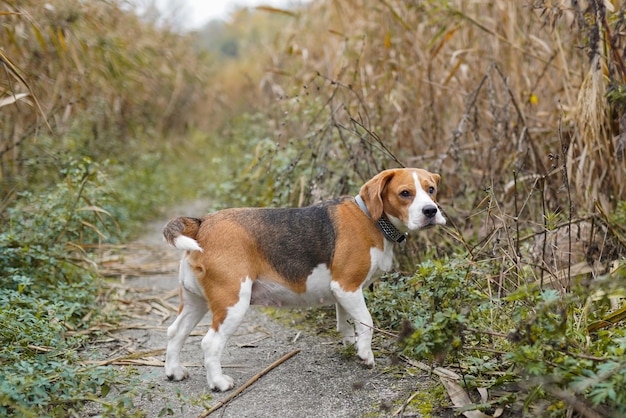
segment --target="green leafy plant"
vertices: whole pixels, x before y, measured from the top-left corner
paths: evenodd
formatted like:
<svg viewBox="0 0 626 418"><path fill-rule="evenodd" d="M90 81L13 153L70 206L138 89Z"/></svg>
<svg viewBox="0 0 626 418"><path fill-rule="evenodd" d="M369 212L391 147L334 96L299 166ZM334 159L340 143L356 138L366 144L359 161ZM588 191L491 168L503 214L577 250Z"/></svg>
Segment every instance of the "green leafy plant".
<svg viewBox="0 0 626 418"><path fill-rule="evenodd" d="M376 317L382 320L381 326L400 329L402 343L405 348L404 353L418 359L435 359L442 360L450 353L458 351L462 346L462 332L468 320L470 308L486 298L469 287L467 281L469 272L466 266L450 260L429 260L419 265L413 277L403 277L396 274L387 276L375 287L375 291L368 296L368 305Z"/></svg>
<svg viewBox="0 0 626 418"><path fill-rule="evenodd" d="M569 408L581 413L589 409L610 416L624 414L623 397L626 392L626 374L624 370L625 330L620 326L588 334L584 327L602 315L611 295L621 294L624 266L611 275L600 278L592 283L581 283L564 295L553 289L541 290L536 284L522 287L501 298L488 298L484 291L486 282L493 273L491 264L471 264L454 258L442 261L429 261L418 265L414 276L388 275L368 295L368 304L378 327L395 331L398 335L402 355L460 370L466 389L486 388L500 393L489 405L504 405L513 413L536 415L563 416ZM572 407L573 398L577 403Z"/></svg>
<svg viewBox="0 0 626 418"><path fill-rule="evenodd" d="M7 209L4 221L5 227L0 236L0 275L3 279L0 288L0 363L2 367L0 378L0 414L30 416L75 416L81 405L88 401L98 402L112 415L120 414L120 409L130 405L131 376L114 369L90 364L80 355L80 349L90 336L86 331L91 325L103 319L98 309L99 279L92 266L89 253L81 247L108 238L116 233L116 225L102 204L111 203L112 191L107 188L97 165L86 159L81 161L70 161L63 171L64 180L42 195L26 193L17 200L18 204ZM116 388L116 395L105 401L112 388Z"/></svg>

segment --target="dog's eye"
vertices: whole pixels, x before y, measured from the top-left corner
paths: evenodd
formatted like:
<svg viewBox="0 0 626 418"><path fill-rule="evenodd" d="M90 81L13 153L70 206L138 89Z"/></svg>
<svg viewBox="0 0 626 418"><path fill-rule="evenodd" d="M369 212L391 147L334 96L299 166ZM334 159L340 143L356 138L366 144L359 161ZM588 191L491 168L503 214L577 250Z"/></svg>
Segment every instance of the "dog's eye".
<svg viewBox="0 0 626 418"><path fill-rule="evenodd" d="M411 197L411 192L407 190L404 190L400 192L400 196L404 198L408 198Z"/></svg>
<svg viewBox="0 0 626 418"><path fill-rule="evenodd" d="M434 187L432 187L432 186L428 188L428 193L431 195L433 195L435 192L436 191Z"/></svg>

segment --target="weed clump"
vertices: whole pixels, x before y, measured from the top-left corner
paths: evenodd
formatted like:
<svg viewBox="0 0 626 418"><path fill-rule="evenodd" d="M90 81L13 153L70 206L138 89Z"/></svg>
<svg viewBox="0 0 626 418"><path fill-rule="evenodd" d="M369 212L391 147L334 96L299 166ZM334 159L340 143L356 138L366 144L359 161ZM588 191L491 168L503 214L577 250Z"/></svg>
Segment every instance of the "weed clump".
<svg viewBox="0 0 626 418"><path fill-rule="evenodd" d="M622 326L594 330L610 310L611 295L621 294L626 270L623 262L615 271L592 282L580 281L565 294L554 289L542 288L534 280L521 287L508 289L499 296L492 293L499 272L490 261L468 263L460 257L441 261L429 261L418 265L414 275L408 276L394 274L383 279L368 296L368 304L378 327L399 330L400 355L430 363L433 367L444 366L459 371L465 391L487 390L495 394L482 409L503 407L514 415L521 414L560 416L570 409L578 412L590 408L608 416L625 414L623 395L626 391L626 376L623 372L626 335ZM572 406L572 399L577 399L578 406Z"/></svg>
<svg viewBox="0 0 626 418"><path fill-rule="evenodd" d="M88 401L101 403L105 411L114 415L130 405L131 376L108 367L97 367L81 356L80 351L92 333L92 327L106 319L100 312L99 281L91 256L84 248L116 234L115 224L109 212L112 193L107 187L97 166L88 159L70 163L64 173L64 180L48 191L40 194L28 193L21 196L16 205L9 207L3 215L4 228L0 235L0 274L2 278L0 289L0 362L2 369L0 380L0 416L75 416L81 405ZM103 400L115 386L119 392L108 400Z"/></svg>

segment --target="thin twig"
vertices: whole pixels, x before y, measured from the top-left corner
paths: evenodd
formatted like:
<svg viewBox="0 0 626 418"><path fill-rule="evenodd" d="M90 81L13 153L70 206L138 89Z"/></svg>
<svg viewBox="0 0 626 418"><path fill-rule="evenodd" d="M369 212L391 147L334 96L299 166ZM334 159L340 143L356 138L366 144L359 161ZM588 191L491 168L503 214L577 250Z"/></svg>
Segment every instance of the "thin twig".
<svg viewBox="0 0 626 418"><path fill-rule="evenodd" d="M542 219L542 223L543 227L541 233L543 236L542 244L541 261L545 263L546 261L547 246L548 232L548 217L546 201L546 178L544 175L541 180L541 201ZM541 271L540 283L539 288L543 291L545 274L545 269L542 268Z"/></svg>
<svg viewBox="0 0 626 418"><path fill-rule="evenodd" d="M508 334L500 333L488 330L481 330L467 327L466 326L465 331L476 333L485 334L504 338L508 338Z"/></svg>
<svg viewBox="0 0 626 418"><path fill-rule="evenodd" d="M227 397L197 417L200 418L206 417L222 407L231 401L259 379L270 371L278 366L302 350L298 349L286 354L247 381L247 382Z"/></svg>
<svg viewBox="0 0 626 418"><path fill-rule="evenodd" d="M399 356L403 361L412 366L422 370L436 375L440 377L444 377L456 381L461 381L461 376L453 371L440 367L432 367L420 361L416 361L409 358L405 356Z"/></svg>
<svg viewBox="0 0 626 418"><path fill-rule="evenodd" d="M521 267L518 265L521 260L520 247L520 222L521 212L519 209L518 204L517 185L518 177L517 179L518 174L516 170L513 171L514 181L514 211L515 215L514 219L515 225L515 264L518 268L518 273L521 274ZM524 127L524 131L527 129Z"/></svg>
<svg viewBox="0 0 626 418"><path fill-rule="evenodd" d="M563 170L563 182L567 193L568 207L567 221L568 231L568 259L567 266L568 270L567 279L564 289L566 291L570 288L571 278L572 254L572 240L573 202L571 192L570 181L568 171L568 159L570 143L565 141L562 128L562 118L563 112L562 107L558 120L558 134L561 145L561 150L563 157L562 172Z"/></svg>
<svg viewBox="0 0 626 418"><path fill-rule="evenodd" d="M404 411L408 405L419 393L420 392L415 392L403 403L401 407L397 409L395 413L394 412L393 417L400 416L404 413Z"/></svg>
<svg viewBox="0 0 626 418"><path fill-rule="evenodd" d="M603 415L593 410L593 408L582 400L578 398L575 394L559 388L553 385L543 385L544 389L553 396L558 399L563 401L581 415L586 418L601 418Z"/></svg>
<svg viewBox="0 0 626 418"><path fill-rule="evenodd" d="M149 357L162 354L165 352L165 349L157 349L153 350L132 353L127 355L121 356L106 360L98 362L97 365L102 366L109 365L123 361L134 360L140 359L145 357Z"/></svg>
<svg viewBox="0 0 626 418"><path fill-rule="evenodd" d="M359 322L360 324L365 326L373 330L381 333L390 337L397 338L399 337L399 335L376 327L372 325L367 324L360 321L356 321L354 322Z"/></svg>
<svg viewBox="0 0 626 418"><path fill-rule="evenodd" d="M250 348L257 347L257 343L266 339L270 337L269 335L264 335L254 340L244 343L239 343L236 345L240 348Z"/></svg>
<svg viewBox="0 0 626 418"><path fill-rule="evenodd" d="M469 351L473 350L475 351L479 351L491 353L501 355L505 355L509 352L489 348L485 347L475 346L463 346L464 349Z"/></svg>

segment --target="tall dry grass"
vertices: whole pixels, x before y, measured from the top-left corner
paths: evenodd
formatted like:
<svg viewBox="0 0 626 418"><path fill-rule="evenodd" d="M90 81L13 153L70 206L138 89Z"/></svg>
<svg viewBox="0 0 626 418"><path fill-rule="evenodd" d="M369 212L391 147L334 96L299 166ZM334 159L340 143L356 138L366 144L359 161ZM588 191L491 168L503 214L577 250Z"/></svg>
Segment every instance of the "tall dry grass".
<svg viewBox="0 0 626 418"><path fill-rule="evenodd" d="M233 159L252 152L253 165L243 172L251 179L261 179L268 190L255 203L267 204L284 199L294 206L353 189L376 170L397 165L421 166L441 173L444 181L440 202L461 232L486 246L513 221L517 229L545 230L553 217L565 226L597 211L608 214L625 195L623 149L624 111L621 7L597 0L580 3L563 2L453 1L348 0L311 2L304 9L287 12L268 8L237 13L224 31L238 42L232 56L219 61L194 49L194 38L156 29L106 1L61 0L43 8L36 1L5 1L1 3L5 66L0 85L2 99L0 148L4 195L15 189L10 180L33 174L34 162L53 161L59 152L132 158L169 136L168 142L182 141L189 125L218 132ZM283 158L289 180L278 184L266 168ZM247 112L258 115L247 132L232 117ZM255 149L246 149L248 140L263 144ZM281 188L293 188L286 197L277 195ZM302 173L294 167L303 162L308 166ZM258 184L252 184L248 194L258 193ZM525 239L518 237L514 247L517 251Z"/></svg>
<svg viewBox="0 0 626 418"><path fill-rule="evenodd" d="M247 137L256 145L243 172L240 192L255 204L305 204L327 196L358 190L359 182L381 168L403 165L419 166L440 172L444 181L439 200L448 217L450 227L422 233L401 252L409 255L400 266L416 275L405 293L394 275L373 291L372 301L383 300L382 323L405 301L408 310L432 303L433 311L414 322L415 332L409 347L418 353L435 340L447 347L434 355L434 364L443 360L455 341L467 351L448 356L464 376L464 388L486 384L478 377L481 364L488 364L484 377L498 370L498 382L491 387L493 393L506 394L490 406L503 406L513 415L612 416L621 411L624 380L616 375L623 367L622 354L624 309L623 282L626 247L623 137L626 128L623 63L624 4L607 1L470 1L332 0L315 2L289 19L282 34L273 40L270 56L258 64L267 68L256 89L240 90L257 109L254 129L224 133L225 137L245 143ZM418 264L422 255L430 257L450 253L441 264L441 276L430 276L431 263ZM451 333L448 339L429 338L424 330L430 326ZM469 341L485 333L485 351ZM467 300L450 310L447 300ZM489 303L483 305L471 298L479 295ZM220 74L231 81L241 73ZM454 296L437 297L442 289ZM462 277L455 287L448 279ZM496 347L498 337L503 343L503 352ZM466 319L477 314L475 325ZM503 377L509 373L516 375L511 381Z"/></svg>
<svg viewBox="0 0 626 418"><path fill-rule="evenodd" d="M516 177L519 187L530 190L539 178L546 182L550 208L561 209L568 203L562 192L563 178L561 162L567 161L567 174L575 199L575 210L590 211L597 200L608 210L624 197L622 152L616 145L616 106L607 101L606 92L621 75L607 76L606 71L620 51L610 47L609 36L618 34L618 30L609 33L599 14L619 16L618 10L608 10L601 1L588 2L598 11L573 7L567 3L488 1L414 2L394 1L349 0L311 3L311 7L290 19L288 28L266 52L271 56L264 62L266 73L260 81L263 95L255 91L248 99L270 107L278 99L284 111L294 112L306 106L306 95L312 94L310 87L318 88L334 118L346 126L354 118L378 134L404 164L425 166L444 173L449 198L466 191L494 187L505 200L511 200L511 183ZM309 119L299 124L284 124L276 134L280 139L308 135ZM595 51L591 59L584 52L586 34L595 30L601 32L587 49Z"/></svg>
<svg viewBox="0 0 626 418"><path fill-rule="evenodd" d="M268 9L256 12L282 17L280 35L270 39L260 56L250 52L244 74L255 74L261 66L265 73L248 78L238 71L216 72L216 83L232 86L235 97L260 114L265 137L277 144L276 148L258 147L246 176L256 182L249 190L272 189L254 203L267 204L285 201L297 206L352 189L376 170L399 165L420 166L443 174L441 203L472 255L498 253L507 260L525 260L556 277L564 265L620 255L620 239L606 230L607 216L626 195L624 183L624 106L622 62L624 5L604 1L572 2L463 0L411 2L396 0L312 1L307 8L288 15ZM272 164L277 167L281 148L291 160L282 171L290 181L262 181ZM246 139L226 129L223 136L245 144ZM232 26L244 25L250 15L236 16ZM282 187L293 188L286 196L276 196ZM306 166L300 172L293 166Z"/></svg>
<svg viewBox="0 0 626 418"><path fill-rule="evenodd" d="M67 154L120 161L137 158L141 151L154 149L164 142L183 135L194 122L187 115L206 104L203 88L212 70L210 63L195 50L191 39L141 20L131 12L122 9L118 3L101 0L85 2L77 0L62 0L45 3L34 0L2 0L0 4L0 26L2 69L0 76L0 152L2 188L0 196L9 196L24 179L55 165Z"/></svg>

